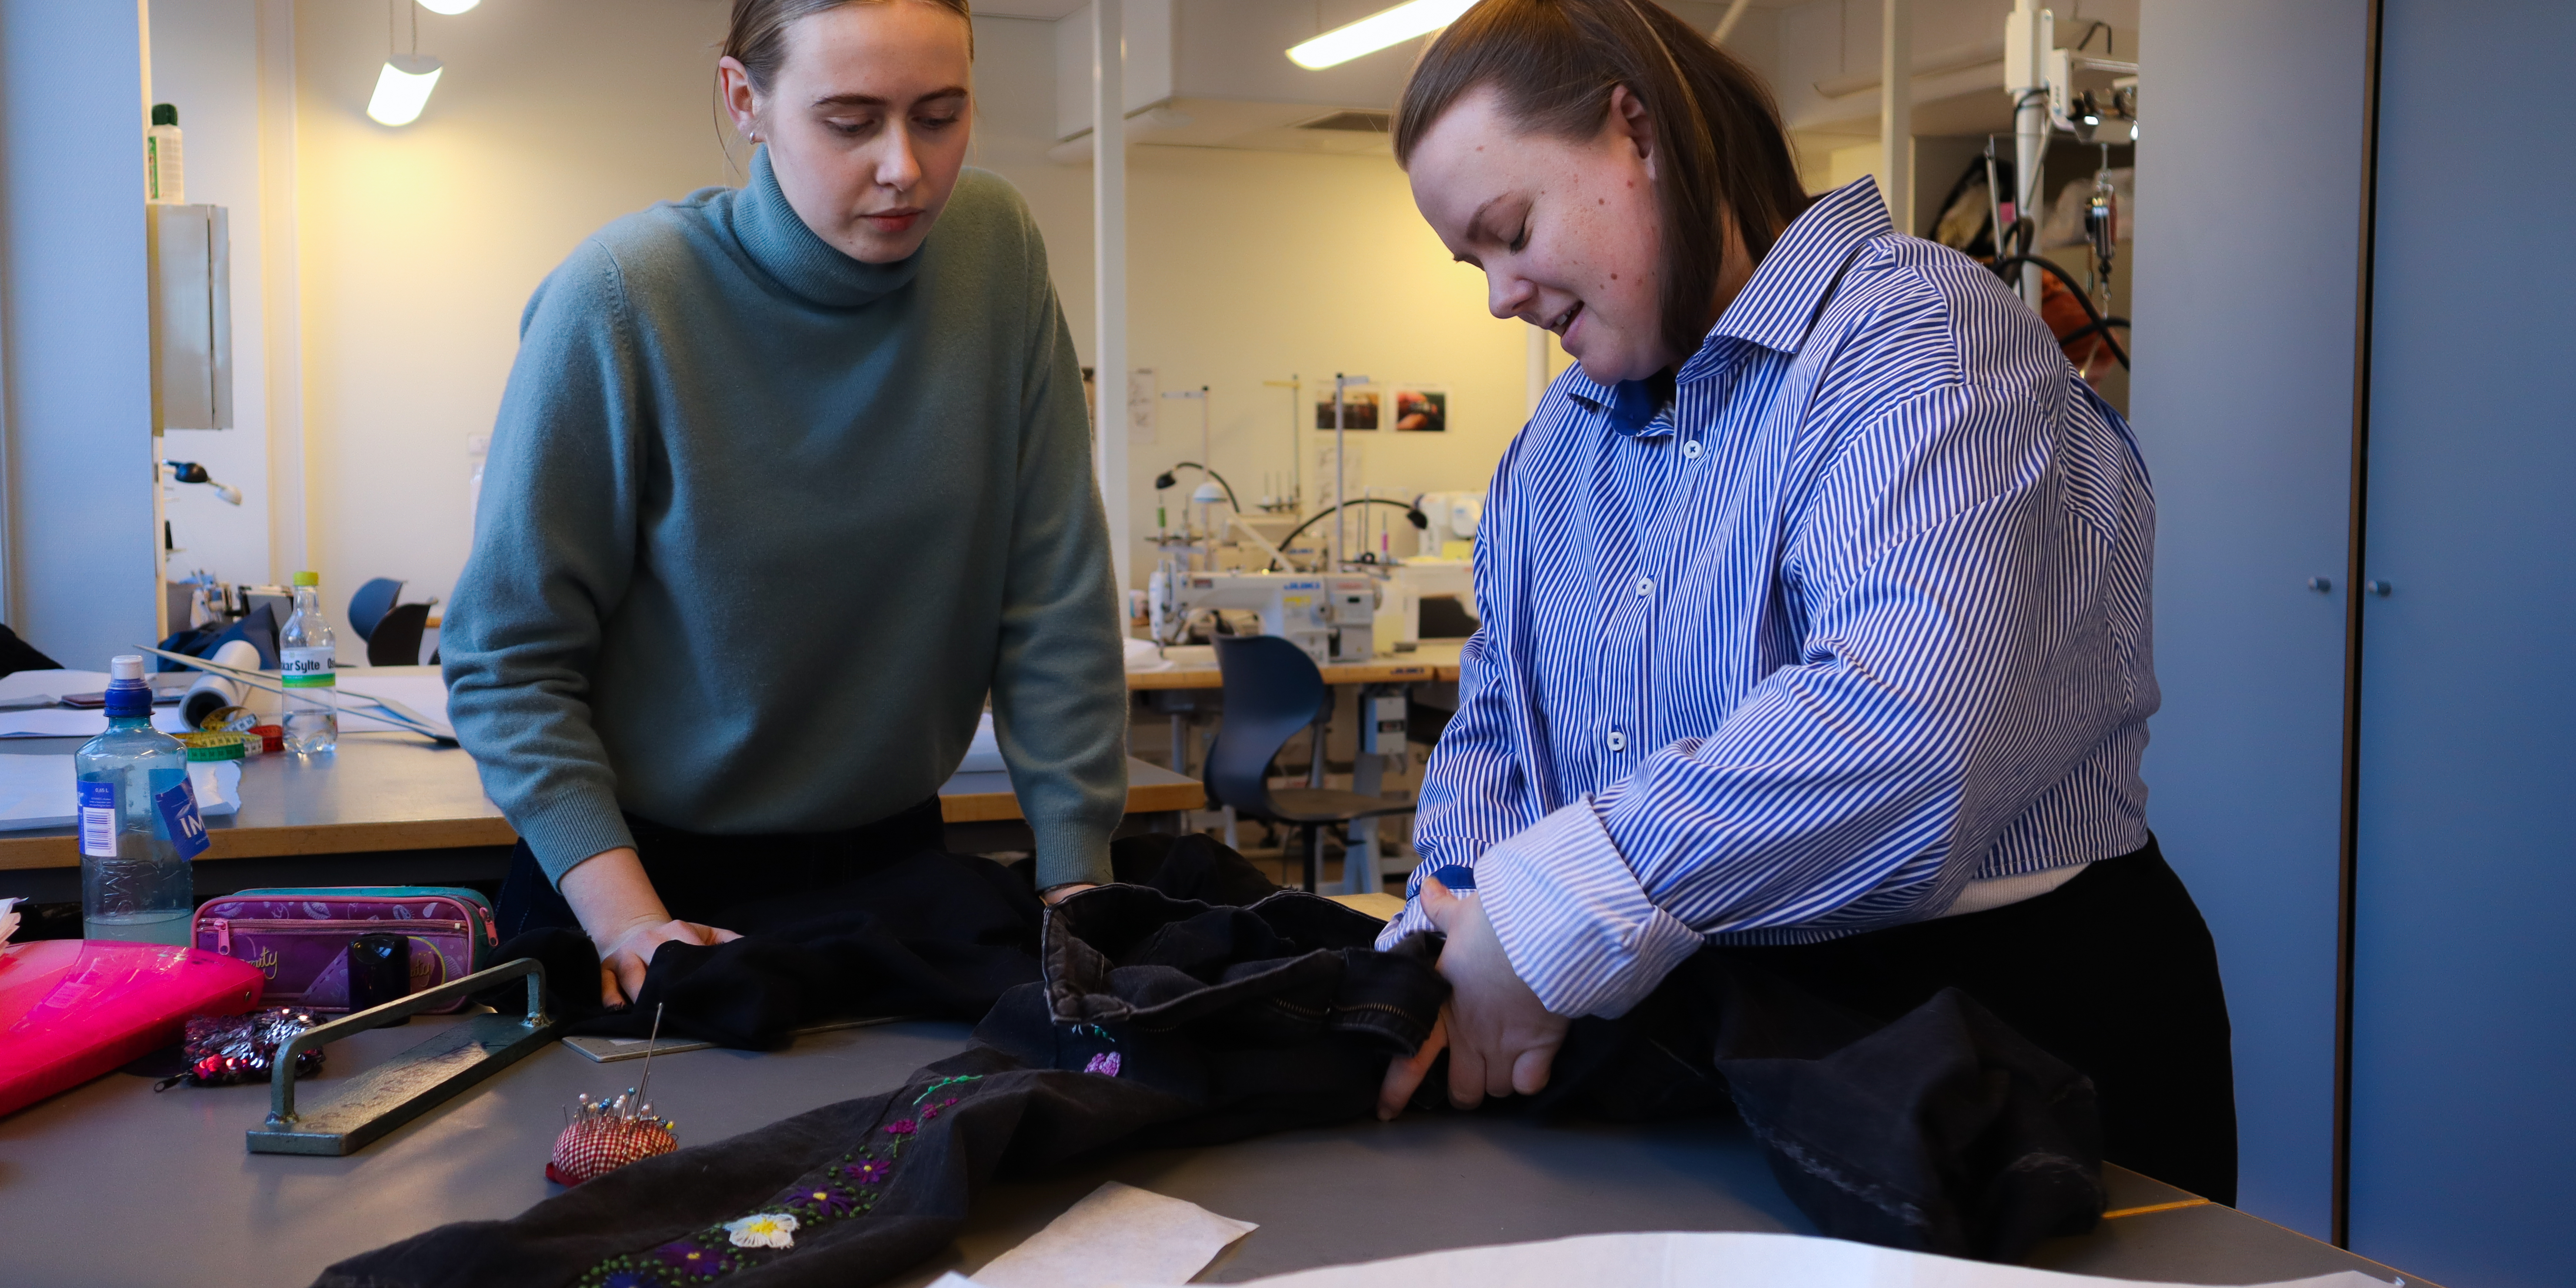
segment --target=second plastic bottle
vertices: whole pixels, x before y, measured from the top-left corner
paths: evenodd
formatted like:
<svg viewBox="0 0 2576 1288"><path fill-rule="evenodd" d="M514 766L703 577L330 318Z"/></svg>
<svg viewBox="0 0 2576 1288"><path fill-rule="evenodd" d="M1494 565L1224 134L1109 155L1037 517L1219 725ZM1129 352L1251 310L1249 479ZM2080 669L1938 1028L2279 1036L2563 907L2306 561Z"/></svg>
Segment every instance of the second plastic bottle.
<svg viewBox="0 0 2576 1288"><path fill-rule="evenodd" d="M292 754L307 755L332 752L336 747L338 729L335 679L332 671L335 633L323 615L318 595L318 574L310 571L294 573L294 609L278 636L284 690L283 748Z"/></svg>

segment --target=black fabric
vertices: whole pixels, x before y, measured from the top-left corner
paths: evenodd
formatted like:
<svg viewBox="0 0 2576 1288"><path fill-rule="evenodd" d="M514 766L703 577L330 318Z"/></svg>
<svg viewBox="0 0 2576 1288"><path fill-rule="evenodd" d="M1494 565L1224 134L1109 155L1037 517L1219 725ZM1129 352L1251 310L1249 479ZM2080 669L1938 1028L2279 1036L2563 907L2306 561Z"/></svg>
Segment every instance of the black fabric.
<svg viewBox="0 0 2576 1288"><path fill-rule="evenodd" d="M1783 1188L1824 1233L1894 1247L2007 1262L2020 1261L2040 1239L2089 1231L2103 1208L2098 1117L2091 1084L2082 1074L2031 1044L1958 989L1944 989L1891 1023L1881 1023L1817 997L1724 951L1709 949L1686 961L1642 1004L1618 1020L1580 1019L1570 1030L1549 1088L1526 1109L1642 1122L1711 1112L1730 1103L1760 1141Z"/></svg>
<svg viewBox="0 0 2576 1288"><path fill-rule="evenodd" d="M1323 899L1276 889L1232 851L1199 836L1120 841L1112 865L1137 883L1101 887L1020 922L1034 902L1023 878L986 861L928 852L872 860L848 889L727 911L750 937L718 948L664 947L636 1011L588 1017L592 1031L634 1033L654 1002L668 1003L667 1029L742 1044L775 1043L792 1021L833 1012L958 1013L997 993L969 1051L922 1071L899 1093L847 1102L595 1180L509 1221L449 1226L334 1267L324 1284L680 1283L713 1260L746 1283L863 1285L899 1271L951 1238L986 1180L1113 1146L1202 1143L1368 1115L1389 1054L1416 1048L1446 995L1435 935L1414 936L1389 954L1369 948L1379 923ZM1890 1022L1819 996L1740 949L1699 953L1628 1017L1576 1024L1549 1093L1503 1110L1638 1120L1738 1111L1763 1143L1785 1188L1825 1233L1902 1247L2015 1261L2041 1237L2087 1229L2102 1208L2092 1084L1957 989L1942 989ZM792 1249L735 1248L720 1223L766 1211L802 1213ZM558 942L567 978L596 978L585 941ZM1446 1070L1435 1067L1416 1107L1439 1100ZM994 989L1017 955L1028 982ZM854 1187L862 1169L891 1166L882 1184Z"/></svg>
<svg viewBox="0 0 2576 1288"><path fill-rule="evenodd" d="M703 1284L708 1267L745 1286L865 1285L895 1274L946 1245L962 1226L976 1192L995 1176L1049 1166L1114 1145L1206 1144L1367 1114L1388 1058L1432 1023L1448 993L1427 938L1387 955L1369 948L1380 923L1315 896L1283 891L1247 908L1219 908L1141 887L1112 886L1074 896L1048 915L1049 961L1083 961L1081 976L1011 989L976 1031L974 1048L918 1072L900 1091L830 1105L741 1136L634 1164L547 1200L512 1220L452 1224L333 1266L316 1282L330 1287ZM734 1246L723 1223L765 1210L797 1217L791 1248ZM1178 976L1225 995L1223 1006L1175 1009ZM1108 1025L1084 1017L1124 1015Z"/></svg>
<svg viewBox="0 0 2576 1288"><path fill-rule="evenodd" d="M27 643L10 628L0 624L0 676L27 670L54 670L63 669L59 663Z"/></svg>
<svg viewBox="0 0 2576 1288"><path fill-rule="evenodd" d="M2214 944L2200 912L2152 838L2140 851L2095 863L2051 893L2000 908L1814 944L1714 950L1742 968L1762 970L1869 1018L1892 1021L1953 987L1974 998L2006 1026L2090 1077L2100 1101L2103 1158L2230 1206L2237 1190L2237 1141L2230 1029Z"/></svg>
<svg viewBox="0 0 2576 1288"><path fill-rule="evenodd" d="M535 957L546 965L549 1005L578 1035L645 1036L658 1009L668 1033L743 1049L777 1049L797 1027L842 1017L894 1016L980 1020L1009 988L1036 981L1042 912L1026 864L1009 867L920 845L938 821L936 801L878 824L825 837L705 838L645 823L636 831L640 854L675 915L735 929L745 938L713 947L673 943L656 950L635 1004L612 1010L599 1005L597 952L523 846L503 895L503 942L495 960ZM1180 899L1249 905L1278 889L1237 854L1207 837L1142 836L1112 842L1112 865L1121 880ZM508 1014L524 1010L524 990L508 985L478 999ZM747 901L724 897L728 885L768 896Z"/></svg>
<svg viewBox="0 0 2576 1288"><path fill-rule="evenodd" d="M934 797L888 817L854 828L822 833L723 836L688 832L628 813L624 817L642 865L673 918L750 933L726 919L741 904L838 888L895 859L946 849L940 802ZM578 919L523 840L516 843L495 916L504 939L548 927L577 928Z"/></svg>

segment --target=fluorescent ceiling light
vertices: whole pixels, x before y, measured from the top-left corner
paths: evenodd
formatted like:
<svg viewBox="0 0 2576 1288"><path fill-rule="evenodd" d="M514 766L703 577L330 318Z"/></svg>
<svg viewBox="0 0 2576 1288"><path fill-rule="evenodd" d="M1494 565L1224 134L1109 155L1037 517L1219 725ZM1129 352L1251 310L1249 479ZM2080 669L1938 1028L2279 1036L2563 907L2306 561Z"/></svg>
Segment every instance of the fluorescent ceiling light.
<svg viewBox="0 0 2576 1288"><path fill-rule="evenodd" d="M1308 70L1327 68L1444 27L1472 6L1474 0L1411 0L1356 21L1288 49L1287 57Z"/></svg>
<svg viewBox="0 0 2576 1288"><path fill-rule="evenodd" d="M421 114L444 68L436 58L414 54L392 56L384 65L367 111L369 117L383 125L397 127L411 123Z"/></svg>
<svg viewBox="0 0 2576 1288"><path fill-rule="evenodd" d="M461 14L477 7L481 0L417 0L421 6L435 13L450 16Z"/></svg>

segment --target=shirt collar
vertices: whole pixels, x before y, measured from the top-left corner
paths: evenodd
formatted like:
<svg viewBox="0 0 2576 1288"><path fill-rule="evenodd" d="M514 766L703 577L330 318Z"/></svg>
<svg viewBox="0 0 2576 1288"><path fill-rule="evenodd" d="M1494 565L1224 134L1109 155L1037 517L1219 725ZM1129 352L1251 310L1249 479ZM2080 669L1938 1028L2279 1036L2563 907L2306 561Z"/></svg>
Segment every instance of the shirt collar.
<svg viewBox="0 0 2576 1288"><path fill-rule="evenodd" d="M1872 177L1864 177L1817 199L1785 228L1736 299L1729 304L1698 350L1679 368L1677 382L1687 383L1713 376L1727 348L1722 339L1741 340L1783 353L1799 350L1824 298L1863 241L1895 231ZM1647 381L1630 380L1608 388L1583 375L1579 367L1569 373L1565 392L1591 410L1607 415L1615 432L1637 437L1661 424L1656 418L1661 402Z"/></svg>
<svg viewBox="0 0 2576 1288"><path fill-rule="evenodd" d="M913 279L925 254L919 249L903 260L881 264L865 263L845 254L814 233L786 199L774 173L766 145L754 150L748 182L732 201L732 233L749 259L789 292L820 306L846 308L866 306L899 290Z"/></svg>

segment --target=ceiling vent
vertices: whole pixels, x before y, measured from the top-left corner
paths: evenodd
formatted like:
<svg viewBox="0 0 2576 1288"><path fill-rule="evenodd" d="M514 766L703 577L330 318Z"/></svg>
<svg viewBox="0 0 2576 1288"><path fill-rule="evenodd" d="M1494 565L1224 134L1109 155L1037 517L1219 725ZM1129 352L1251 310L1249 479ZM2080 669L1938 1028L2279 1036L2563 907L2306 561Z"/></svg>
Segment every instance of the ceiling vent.
<svg viewBox="0 0 2576 1288"><path fill-rule="evenodd" d="M1294 128L1303 130L1385 134L1391 129L1391 114L1386 112L1354 110L1345 110L1303 123Z"/></svg>

